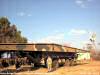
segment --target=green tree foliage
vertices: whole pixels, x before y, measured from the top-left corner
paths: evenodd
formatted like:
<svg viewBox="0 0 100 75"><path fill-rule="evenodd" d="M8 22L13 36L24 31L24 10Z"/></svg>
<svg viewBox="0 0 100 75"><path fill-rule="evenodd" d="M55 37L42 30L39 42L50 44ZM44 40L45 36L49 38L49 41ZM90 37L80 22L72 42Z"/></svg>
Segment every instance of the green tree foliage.
<svg viewBox="0 0 100 75"><path fill-rule="evenodd" d="M27 38L26 38L21 35L21 31L17 30L16 25L11 25L10 22L7 17L1 17L0 20L0 43L27 43Z"/></svg>

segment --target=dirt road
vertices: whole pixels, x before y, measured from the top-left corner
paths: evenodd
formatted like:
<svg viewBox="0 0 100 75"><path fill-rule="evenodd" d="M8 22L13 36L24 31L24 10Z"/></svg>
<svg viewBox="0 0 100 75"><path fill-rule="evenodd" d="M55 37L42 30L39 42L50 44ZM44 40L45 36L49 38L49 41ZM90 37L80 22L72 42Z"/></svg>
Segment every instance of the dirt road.
<svg viewBox="0 0 100 75"><path fill-rule="evenodd" d="M64 67L60 67L56 70L51 72L47 72L47 69L45 68L38 68L31 71L29 70L21 72L19 72L16 74L13 75L100 75L100 61L92 61L87 64L83 64L69 67L63 66Z"/></svg>
<svg viewBox="0 0 100 75"><path fill-rule="evenodd" d="M52 72L50 72L48 73L46 68L40 68L36 70L32 71L20 72L21 73L24 75L24 74L27 75L31 75L29 74L34 75L100 75L100 61L92 61L87 64L83 64L75 66L67 67L63 66L65 67L61 67L56 70Z"/></svg>

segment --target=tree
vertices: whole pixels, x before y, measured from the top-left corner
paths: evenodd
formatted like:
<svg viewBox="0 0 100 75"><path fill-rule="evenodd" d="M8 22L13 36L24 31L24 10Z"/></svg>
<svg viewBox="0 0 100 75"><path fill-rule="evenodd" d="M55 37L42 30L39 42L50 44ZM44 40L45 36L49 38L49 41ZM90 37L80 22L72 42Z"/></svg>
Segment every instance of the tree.
<svg viewBox="0 0 100 75"><path fill-rule="evenodd" d="M8 21L7 17L1 17L0 20L0 43L27 43L27 38L26 38L21 35L21 31L17 30L17 29L16 25L11 25L9 19Z"/></svg>
<svg viewBox="0 0 100 75"><path fill-rule="evenodd" d="M6 26L6 27L10 26L10 21L6 18L8 17L1 17L0 19L0 23L2 26Z"/></svg>

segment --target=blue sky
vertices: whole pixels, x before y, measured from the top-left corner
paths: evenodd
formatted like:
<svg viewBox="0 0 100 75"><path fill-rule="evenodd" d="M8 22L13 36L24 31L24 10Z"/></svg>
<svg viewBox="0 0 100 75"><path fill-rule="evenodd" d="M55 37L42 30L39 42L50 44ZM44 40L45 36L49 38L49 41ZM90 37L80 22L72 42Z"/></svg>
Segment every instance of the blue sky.
<svg viewBox="0 0 100 75"><path fill-rule="evenodd" d="M7 16L12 24L16 24L18 28L18 29L22 31L22 35L26 37L27 37L29 42L51 42L56 43L65 44L76 47L83 48L83 45L84 47L86 43L90 43L89 40L89 38L92 33L96 33L96 43L99 43L100 41L100 4L100 0L0 0L0 16Z"/></svg>

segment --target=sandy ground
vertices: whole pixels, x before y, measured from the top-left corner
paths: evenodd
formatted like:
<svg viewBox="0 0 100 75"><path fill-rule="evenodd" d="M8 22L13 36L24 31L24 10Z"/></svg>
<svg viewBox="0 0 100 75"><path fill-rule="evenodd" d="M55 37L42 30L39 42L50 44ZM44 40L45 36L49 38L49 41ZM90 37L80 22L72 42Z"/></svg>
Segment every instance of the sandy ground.
<svg viewBox="0 0 100 75"><path fill-rule="evenodd" d="M40 67L42 68L37 68L31 71L30 70L30 69L25 70L17 73L15 74L11 74L14 75L100 75L100 61L92 61L87 64L83 64L74 66L66 67L67 66L60 67L56 70L51 72L48 72L46 68ZM12 67L9 68L15 69L13 65ZM25 69L25 67L22 68Z"/></svg>

